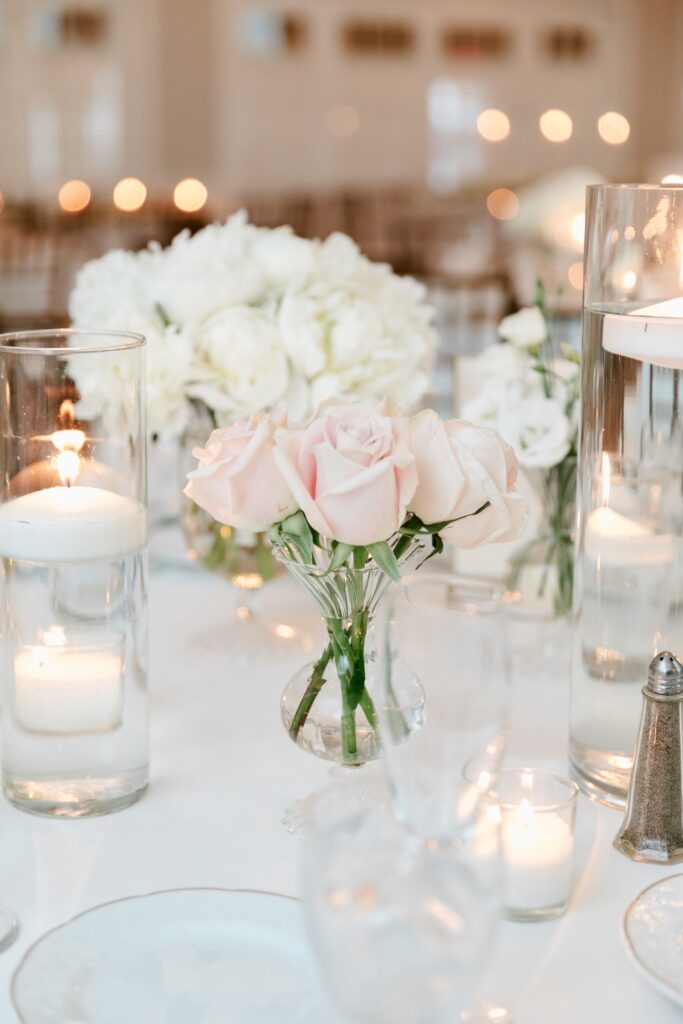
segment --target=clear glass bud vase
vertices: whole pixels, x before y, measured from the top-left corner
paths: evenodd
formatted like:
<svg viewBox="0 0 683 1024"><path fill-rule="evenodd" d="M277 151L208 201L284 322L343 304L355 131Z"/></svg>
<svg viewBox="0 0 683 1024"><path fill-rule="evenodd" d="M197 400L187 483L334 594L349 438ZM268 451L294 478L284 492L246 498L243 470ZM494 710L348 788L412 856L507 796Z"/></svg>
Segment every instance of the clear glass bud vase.
<svg viewBox="0 0 683 1024"><path fill-rule="evenodd" d="M361 569L347 566L330 570L319 564L305 564L290 560L284 551L276 549L276 556L313 597L323 617L327 633L327 643L317 659L298 670L286 685L281 702L282 720L291 738L298 746L322 759L345 766L359 766L380 757L381 749L376 710L367 683L370 668L375 660L373 618L379 602L390 582L389 578L371 558ZM397 714L401 714L407 736L421 721L425 695L416 676L406 667L393 682ZM420 547L411 549L399 562L403 569L420 551ZM329 553L322 551L319 560L324 563Z"/></svg>

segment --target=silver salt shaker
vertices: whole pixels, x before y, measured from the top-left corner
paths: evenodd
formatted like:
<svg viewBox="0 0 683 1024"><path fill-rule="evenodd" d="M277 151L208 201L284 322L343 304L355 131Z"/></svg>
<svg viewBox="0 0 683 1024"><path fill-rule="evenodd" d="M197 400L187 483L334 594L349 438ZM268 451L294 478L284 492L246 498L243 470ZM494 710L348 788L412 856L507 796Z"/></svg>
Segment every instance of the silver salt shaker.
<svg viewBox="0 0 683 1024"><path fill-rule="evenodd" d="M633 860L668 864L683 861L683 666L675 655L663 651L650 662L647 684L643 688L644 702L634 759L624 822L614 841L615 847Z"/></svg>

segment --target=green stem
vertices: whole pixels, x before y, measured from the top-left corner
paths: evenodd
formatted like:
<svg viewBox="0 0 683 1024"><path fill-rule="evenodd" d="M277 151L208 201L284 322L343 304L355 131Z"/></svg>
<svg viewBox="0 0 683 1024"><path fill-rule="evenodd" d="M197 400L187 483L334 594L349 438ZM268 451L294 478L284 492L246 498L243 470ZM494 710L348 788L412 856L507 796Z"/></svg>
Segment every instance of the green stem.
<svg viewBox="0 0 683 1024"><path fill-rule="evenodd" d="M329 643L315 665L305 692L298 706L291 723L289 731L291 738L296 741L298 735L306 720L317 697L325 682L324 673L333 653L332 643Z"/></svg>

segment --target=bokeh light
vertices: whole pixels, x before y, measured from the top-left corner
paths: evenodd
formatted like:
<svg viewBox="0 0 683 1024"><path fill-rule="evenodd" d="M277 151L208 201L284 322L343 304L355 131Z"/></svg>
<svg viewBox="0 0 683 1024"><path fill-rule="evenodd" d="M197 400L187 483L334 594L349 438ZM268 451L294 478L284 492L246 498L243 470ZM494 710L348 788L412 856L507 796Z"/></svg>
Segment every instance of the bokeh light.
<svg viewBox="0 0 683 1024"><path fill-rule="evenodd" d="M549 141L556 143L560 143L566 141L571 137L573 129L572 119L566 112L559 109L549 109L539 118L539 126L542 134Z"/></svg>
<svg viewBox="0 0 683 1024"><path fill-rule="evenodd" d="M507 220L512 219L517 215L519 208L519 203L518 198L514 191L506 188L500 188L491 192L488 196L486 202L489 213L495 218L501 220Z"/></svg>
<svg viewBox="0 0 683 1024"><path fill-rule="evenodd" d="M325 116L325 120L328 131L333 135L337 137L347 137L353 135L358 131L360 124L360 117L356 108L348 104L338 104L331 107L327 112Z"/></svg>
<svg viewBox="0 0 683 1024"><path fill-rule="evenodd" d="M617 112L607 112L598 119L597 126L600 137L607 143L611 145L619 145L626 142L630 134L630 125L627 119L621 114Z"/></svg>
<svg viewBox="0 0 683 1024"><path fill-rule="evenodd" d="M476 122L479 133L486 141L495 142L502 141L508 137L510 133L510 121L507 115L503 111L493 108L489 108L480 113Z"/></svg>
<svg viewBox="0 0 683 1024"><path fill-rule="evenodd" d="M638 281L637 274L634 270L629 270L623 273L621 284L624 290L627 291L632 291Z"/></svg>
<svg viewBox="0 0 683 1024"><path fill-rule="evenodd" d="M91 189L84 181L77 179L73 179L64 183L59 190L58 195L58 201L61 208L64 212L75 213L80 212L86 208L90 202L91 198Z"/></svg>
<svg viewBox="0 0 683 1024"><path fill-rule="evenodd" d="M579 249L583 249L585 230L585 212L581 211L572 217L570 225L570 229L573 240Z"/></svg>
<svg viewBox="0 0 683 1024"><path fill-rule="evenodd" d="M665 176L661 180L661 184L683 184L683 176L678 174L673 173Z"/></svg>
<svg viewBox="0 0 683 1024"><path fill-rule="evenodd" d="M173 196L175 205L181 212L192 213L198 211L204 206L208 198L208 191L206 187L202 182L195 178L185 178L176 185Z"/></svg>
<svg viewBox="0 0 683 1024"><path fill-rule="evenodd" d="M147 197L147 189L143 182L136 178L132 177L128 177L119 181L115 187L113 193L113 197L114 205L120 210L126 212L134 212L142 207Z"/></svg>
<svg viewBox="0 0 683 1024"><path fill-rule="evenodd" d="M582 291L583 287L583 261L576 261L569 266L567 275L570 283L577 291Z"/></svg>
<svg viewBox="0 0 683 1024"><path fill-rule="evenodd" d="M634 239L636 234L635 226L629 224L624 231L624 236L625 240L629 241Z"/></svg>

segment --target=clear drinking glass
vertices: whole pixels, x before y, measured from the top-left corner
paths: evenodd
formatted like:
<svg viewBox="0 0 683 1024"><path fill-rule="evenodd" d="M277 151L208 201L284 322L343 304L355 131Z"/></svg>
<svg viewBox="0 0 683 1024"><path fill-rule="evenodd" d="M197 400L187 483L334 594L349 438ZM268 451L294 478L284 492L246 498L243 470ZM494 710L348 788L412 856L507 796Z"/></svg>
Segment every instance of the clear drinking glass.
<svg viewBox="0 0 683 1024"><path fill-rule="evenodd" d="M574 777L589 795L619 807L625 803L640 714L641 694L650 660L661 649L683 652L683 579L681 553L683 526L683 429L680 374L683 367L683 187L618 185L588 188L583 335L581 433L578 478L578 516L574 611L570 754Z"/></svg>
<svg viewBox="0 0 683 1024"><path fill-rule="evenodd" d="M499 817L486 799L475 800L467 813L471 832L467 842L428 842L377 807L349 800L347 790L332 788L319 799L307 827L302 883L312 947L330 993L349 1019L364 1024L454 1024L473 998L482 969L486 965L500 913ZM509 1018L475 1013L462 1019L477 1021L503 1021Z"/></svg>
<svg viewBox="0 0 683 1024"><path fill-rule="evenodd" d="M148 784L146 439L144 417L144 339L136 335L61 330L0 336L0 463L3 471L0 501L0 656L2 660L2 764L5 795L18 807L37 813L70 817L104 813L127 805L141 796Z"/></svg>
<svg viewBox="0 0 683 1024"><path fill-rule="evenodd" d="M502 590L493 582L461 576L418 572L391 588L381 608L377 629L378 662L373 685L381 723L381 736L387 770L400 815L419 834L429 840L451 839L459 835L474 791L466 776L465 766L475 758L489 785L495 778L504 751L508 673L508 651ZM421 721L412 723L410 737L395 695L395 681L404 678L407 665L424 689L425 705Z"/></svg>

